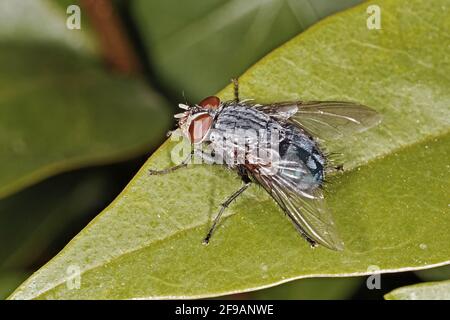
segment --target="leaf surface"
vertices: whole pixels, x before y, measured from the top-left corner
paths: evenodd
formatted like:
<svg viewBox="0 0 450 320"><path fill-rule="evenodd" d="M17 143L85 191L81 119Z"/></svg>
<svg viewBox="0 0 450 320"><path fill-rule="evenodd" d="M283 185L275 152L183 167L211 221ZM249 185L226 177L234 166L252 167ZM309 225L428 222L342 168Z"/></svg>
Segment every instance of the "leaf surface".
<svg viewBox="0 0 450 320"><path fill-rule="evenodd" d="M182 93L190 100L197 101L221 89L233 78L241 74L252 64L272 50L326 16L361 2L361 0L233 0L186 0L181 2L176 0L152 1L138 0L132 2L132 12L145 40L149 58L160 79L173 94L184 100Z"/></svg>
<svg viewBox="0 0 450 320"><path fill-rule="evenodd" d="M408 286L403 287L396 289L389 293L385 295L385 300L450 300L450 281L441 281L437 282L429 282Z"/></svg>
<svg viewBox="0 0 450 320"><path fill-rule="evenodd" d="M0 199L55 174L77 168L127 159L142 153L158 143L170 124L167 103L138 79L133 79L106 72L83 39L88 38L84 30L67 30L64 17L59 9L49 7L46 1L26 1L30 7L8 0L0 5ZM36 14L34 18L17 21L28 14ZM34 19L41 22L43 29L38 28ZM46 20L52 27L47 29Z"/></svg>
<svg viewBox="0 0 450 320"><path fill-rule="evenodd" d="M335 144L347 150L345 159L346 171L330 178L325 197L334 215L337 227L346 245L344 252L334 252L321 247L314 250L302 239L274 201L259 186L253 186L231 205L209 246L203 246L201 242L220 203L241 185L235 173L218 166L194 165L165 176L148 176L147 169L171 166L170 153L178 141L168 141L153 155L115 201L98 216L53 259L18 288L11 299L30 299L177 298L209 297L263 288L299 278L326 276L342 276L371 274L375 268L382 272L395 272L428 268L450 263L450 246L448 192L450 185L449 155L450 57L447 53L450 38L447 33L450 23L445 12L449 9L447 1L376 1L383 10L383 30L368 30L366 26L366 9L370 2L326 19L270 54L241 76L241 96L264 102L302 99L309 100L354 100L380 111L384 119L380 126ZM72 264L81 269L82 284L80 290L68 290L66 269ZM229 87L219 95L224 99L233 96Z"/></svg>

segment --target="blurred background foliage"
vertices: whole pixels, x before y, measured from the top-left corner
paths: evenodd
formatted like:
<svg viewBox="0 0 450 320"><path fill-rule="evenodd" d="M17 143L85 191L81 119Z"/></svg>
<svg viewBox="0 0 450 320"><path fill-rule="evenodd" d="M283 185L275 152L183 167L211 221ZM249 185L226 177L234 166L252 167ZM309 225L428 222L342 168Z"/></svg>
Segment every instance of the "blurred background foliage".
<svg viewBox="0 0 450 320"><path fill-rule="evenodd" d="M165 133L174 125L170 118L178 102L186 100L193 102L215 93L269 52L324 17L357 4L361 0L187 0L183 1L169 0L79 0L1 0L0 5L0 188L0 297L5 298L25 279L51 258L121 191L145 160L165 138ZM392 289L421 281L447 280L450 275L449 266L431 270L382 276L382 290L367 290L365 278L327 278L299 280L272 288L230 297L257 299L379 299ZM67 7L72 4L81 6L81 30L66 29Z"/></svg>

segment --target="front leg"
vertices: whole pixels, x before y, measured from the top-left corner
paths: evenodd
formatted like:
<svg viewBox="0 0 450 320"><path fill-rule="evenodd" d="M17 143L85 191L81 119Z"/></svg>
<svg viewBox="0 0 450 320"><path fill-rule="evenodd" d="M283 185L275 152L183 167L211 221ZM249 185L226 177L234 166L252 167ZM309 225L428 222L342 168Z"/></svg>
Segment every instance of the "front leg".
<svg viewBox="0 0 450 320"><path fill-rule="evenodd" d="M179 165L175 165L175 166L160 170L148 169L150 175L161 175L165 174L170 173L181 168L182 168L186 167L192 158L192 157L194 153L194 149L192 149L192 150L186 159L183 160Z"/></svg>

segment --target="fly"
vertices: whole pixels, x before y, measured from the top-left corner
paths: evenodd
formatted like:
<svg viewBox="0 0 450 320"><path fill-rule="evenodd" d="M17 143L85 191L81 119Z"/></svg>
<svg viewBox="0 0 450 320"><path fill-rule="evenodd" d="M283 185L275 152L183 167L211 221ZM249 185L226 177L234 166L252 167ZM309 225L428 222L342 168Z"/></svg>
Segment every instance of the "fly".
<svg viewBox="0 0 450 320"><path fill-rule="evenodd" d="M343 166L332 166L321 146L322 142L365 130L381 122L381 116L371 108L357 103L338 101L297 101L266 104L258 104L248 100L240 100L238 81L234 79L234 100L222 102L217 96L207 97L198 104L190 106L183 104L178 105L185 111L174 116L178 119L178 127L193 146L207 146L212 153L200 152L200 156L208 162L221 163L236 171L243 181L243 185L222 204L203 242L208 243L216 228L225 209L253 183L258 184L266 190L290 219L300 234L314 247L319 244L334 250L343 250L343 242L338 234L332 217L325 205L323 190L325 175L331 170L340 170ZM150 170L150 174L162 174L171 172L187 165L196 152L192 152L181 164L162 170Z"/></svg>

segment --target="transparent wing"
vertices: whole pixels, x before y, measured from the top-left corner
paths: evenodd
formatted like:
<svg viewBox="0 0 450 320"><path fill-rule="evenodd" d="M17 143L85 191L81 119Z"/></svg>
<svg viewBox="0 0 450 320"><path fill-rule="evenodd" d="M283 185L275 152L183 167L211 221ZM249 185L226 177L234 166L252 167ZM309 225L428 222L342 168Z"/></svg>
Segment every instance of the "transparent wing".
<svg viewBox="0 0 450 320"><path fill-rule="evenodd" d="M281 161L277 164L278 168L277 173L272 175L268 175L264 174L264 168L259 168L259 170L251 169L252 175L271 195L289 217L301 234L328 248L335 250L343 250L343 241L339 238L332 216L326 207L322 191L318 186L308 189L299 189L297 179L290 175L289 172L300 172L303 174L309 174L309 170L302 163Z"/></svg>
<svg viewBox="0 0 450 320"><path fill-rule="evenodd" d="M255 108L269 115L273 118L280 121L287 121L291 117L297 113L299 106L302 102L280 102L282 103L277 103L264 105L258 104L251 105L251 107Z"/></svg>
<svg viewBox="0 0 450 320"><path fill-rule="evenodd" d="M286 102L278 104L255 106L255 107L279 120L284 120L292 123L304 129L312 135L324 140L329 140L338 138L350 134L363 131L378 124L381 120L381 115L374 110L366 106L357 103L337 101L313 101L309 102Z"/></svg>

